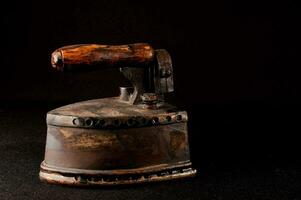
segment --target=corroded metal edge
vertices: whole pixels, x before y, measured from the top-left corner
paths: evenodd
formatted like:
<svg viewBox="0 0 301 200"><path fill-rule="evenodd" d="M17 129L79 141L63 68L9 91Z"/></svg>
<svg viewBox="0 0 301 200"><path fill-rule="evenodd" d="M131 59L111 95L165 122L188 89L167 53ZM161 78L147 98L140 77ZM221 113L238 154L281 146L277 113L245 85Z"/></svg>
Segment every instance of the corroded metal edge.
<svg viewBox="0 0 301 200"><path fill-rule="evenodd" d="M141 174L157 172L158 171L169 170L185 168L190 168L192 164L191 163L190 161L183 161L179 162L176 164L161 164L144 167L137 168L131 169L125 169L105 170L100 170L80 169L73 168L67 167L69 168L55 166L47 164L43 161L40 166L41 170L46 171L50 171L56 173L54 172L69 174L73 174L94 175L117 175L115 174L122 175Z"/></svg>
<svg viewBox="0 0 301 200"><path fill-rule="evenodd" d="M183 178L192 177L196 175L197 172L198 171L190 167L179 167L181 168L176 168L161 170L156 172L150 173L126 174L120 174L108 175L98 174L90 175L76 174L64 173L49 171L45 170L41 168L39 175L41 181L53 184L58 184L74 186L106 186L121 185L136 184L152 182L164 181Z"/></svg>

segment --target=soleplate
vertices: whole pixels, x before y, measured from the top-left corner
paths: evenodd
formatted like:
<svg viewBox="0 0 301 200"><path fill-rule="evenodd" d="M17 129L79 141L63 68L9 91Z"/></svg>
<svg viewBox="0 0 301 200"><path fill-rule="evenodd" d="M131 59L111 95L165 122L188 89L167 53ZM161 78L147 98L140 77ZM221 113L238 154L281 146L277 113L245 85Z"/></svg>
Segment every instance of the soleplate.
<svg viewBox="0 0 301 200"><path fill-rule="evenodd" d="M106 186L119 185L138 184L142 183L164 181L168 180L177 179L191 177L195 176L197 171L189 167L190 168L177 168L159 171L151 173L143 174L145 173L138 174L132 175L134 174L125 174L119 175L121 174L108 175L98 174L100 175L95 174L91 175L74 174L48 171L41 168L39 175L41 180L42 181L53 184L59 184L75 186Z"/></svg>

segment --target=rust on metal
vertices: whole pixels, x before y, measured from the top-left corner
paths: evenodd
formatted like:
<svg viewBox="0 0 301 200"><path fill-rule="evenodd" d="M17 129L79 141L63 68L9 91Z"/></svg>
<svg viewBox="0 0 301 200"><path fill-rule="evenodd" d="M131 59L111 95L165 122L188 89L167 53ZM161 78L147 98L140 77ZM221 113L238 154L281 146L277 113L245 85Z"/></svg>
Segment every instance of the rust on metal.
<svg viewBox="0 0 301 200"><path fill-rule="evenodd" d="M187 112L180 110L164 101L164 94L174 91L171 58L166 50L154 50L149 44L141 43L137 44L116 46L102 45L76 45L60 48L53 53L51 61L54 68L60 71L82 69L82 68L90 70L119 67L126 78L130 80L133 87L120 87L120 97L115 97L90 100L67 105L47 112L47 136L44 161L40 165L40 180L50 183L81 186L102 185L117 185L161 181L194 176L196 172L190 161L187 126L188 118Z"/></svg>
<svg viewBox="0 0 301 200"><path fill-rule="evenodd" d="M100 174L94 175L70 174L66 173L49 171L46 170L41 170L39 175L41 180L48 183L69 185L72 186L95 186L100 185L104 186L121 185L135 184L142 183L154 182L170 180L191 177L195 176L196 170L189 167L187 168L174 168L167 170L163 170L155 172L149 173L130 174L122 175L117 174L111 175L104 175ZM43 163L40 167L43 169Z"/></svg>
<svg viewBox="0 0 301 200"><path fill-rule="evenodd" d="M47 124L49 125L69 127L87 128L100 129L115 129L136 127L140 127L169 124L183 122L188 122L188 117L187 112L178 110L173 106L166 103L157 106L157 109L145 109L144 104L136 105L132 105L126 102L122 101L117 97L110 98L98 99L71 104L48 112L47 117ZM152 123L155 118L156 123ZM179 120L179 115L182 118Z"/></svg>
<svg viewBox="0 0 301 200"><path fill-rule="evenodd" d="M156 53L158 68L155 68L159 71L157 72L159 75L156 81L157 86L156 89L156 93L162 94L172 92L174 91L173 78L173 74L172 61L170 56L168 52L164 49L159 49L155 51Z"/></svg>

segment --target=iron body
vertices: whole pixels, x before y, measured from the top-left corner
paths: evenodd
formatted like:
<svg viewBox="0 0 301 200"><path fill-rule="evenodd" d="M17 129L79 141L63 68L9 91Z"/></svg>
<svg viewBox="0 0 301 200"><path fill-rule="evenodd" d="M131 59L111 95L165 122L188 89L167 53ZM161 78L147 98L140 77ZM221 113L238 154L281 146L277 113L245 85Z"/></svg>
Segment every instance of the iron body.
<svg viewBox="0 0 301 200"><path fill-rule="evenodd" d="M187 127L188 117L186 111L181 111L164 101L164 93L173 91L171 60L166 50L157 50L156 56L158 61L153 63L153 66L146 68L122 68L122 72L133 84L133 88L120 87L120 96L79 102L55 109L47 113L47 136L44 161L40 164L40 180L50 183L82 186L99 185L114 185L140 183L167 180L195 176L196 170L192 168L190 160ZM140 77L146 77L151 83L144 85L145 79ZM146 76L145 71L152 71ZM51 60L59 60L57 57ZM59 54L61 60L62 55Z"/></svg>

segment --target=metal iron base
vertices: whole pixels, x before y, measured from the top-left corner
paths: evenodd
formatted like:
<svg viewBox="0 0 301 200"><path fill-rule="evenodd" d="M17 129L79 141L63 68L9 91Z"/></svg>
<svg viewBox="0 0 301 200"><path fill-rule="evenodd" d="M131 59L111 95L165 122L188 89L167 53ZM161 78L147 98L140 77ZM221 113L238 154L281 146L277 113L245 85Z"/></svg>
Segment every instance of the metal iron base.
<svg viewBox="0 0 301 200"><path fill-rule="evenodd" d="M163 181L167 180L184 178L188 177L192 177L196 175L196 170L191 168L191 166L187 166L187 163L185 166L171 167L167 167L162 170L154 171L153 172L146 170L142 170L140 174L138 170L129 171L126 173L122 170L107 171L105 170L100 173L97 169L93 174L93 170L89 170L89 174L87 173L81 173L59 172L58 169L52 169L43 162L41 165L41 170L39 174L41 181L54 184L59 184L75 186L105 186L135 184L142 183ZM132 173L136 171L139 173Z"/></svg>

